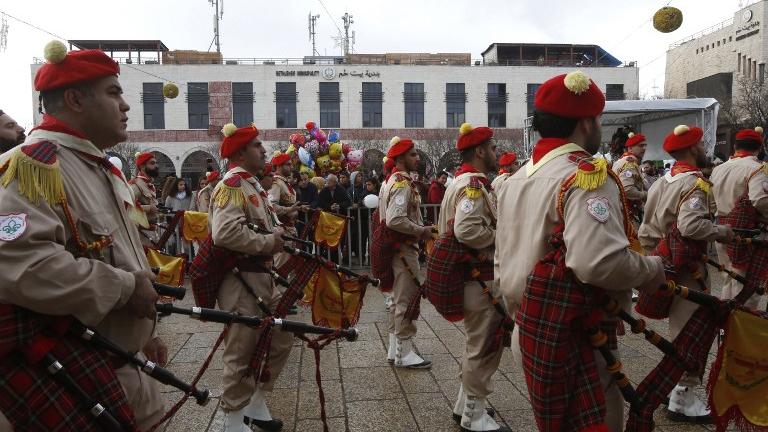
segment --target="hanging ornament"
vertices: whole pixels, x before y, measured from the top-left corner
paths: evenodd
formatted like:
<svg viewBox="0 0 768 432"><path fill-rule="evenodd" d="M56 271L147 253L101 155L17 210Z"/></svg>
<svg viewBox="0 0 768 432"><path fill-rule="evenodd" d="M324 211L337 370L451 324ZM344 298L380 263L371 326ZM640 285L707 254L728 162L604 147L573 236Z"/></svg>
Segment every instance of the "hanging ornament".
<svg viewBox="0 0 768 432"><path fill-rule="evenodd" d="M177 85L173 83L166 83L163 87L162 91L164 97L169 99L173 99L177 97L179 93L179 90Z"/></svg>
<svg viewBox="0 0 768 432"><path fill-rule="evenodd" d="M658 10L653 17L653 25L656 30L663 33L669 33L678 29L681 25L683 21L683 16L682 11L674 7L665 6Z"/></svg>

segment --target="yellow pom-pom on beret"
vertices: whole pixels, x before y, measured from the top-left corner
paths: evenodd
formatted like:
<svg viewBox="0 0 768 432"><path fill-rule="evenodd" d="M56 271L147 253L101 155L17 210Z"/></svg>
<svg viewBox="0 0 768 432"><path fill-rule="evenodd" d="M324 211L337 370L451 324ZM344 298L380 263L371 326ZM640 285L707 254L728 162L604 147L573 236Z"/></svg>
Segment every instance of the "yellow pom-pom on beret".
<svg viewBox="0 0 768 432"><path fill-rule="evenodd" d="M628 137L629 138L631 138L635 136L635 133L633 132L629 132Z"/></svg>
<svg viewBox="0 0 768 432"><path fill-rule="evenodd" d="M386 163L388 159L387 156L384 156L382 159L382 163Z"/></svg>
<svg viewBox="0 0 768 432"><path fill-rule="evenodd" d="M690 128L686 125L678 125L678 126L674 128L674 135L679 136L680 136L690 131Z"/></svg>
<svg viewBox="0 0 768 432"><path fill-rule="evenodd" d="M459 131L461 135L465 135L471 132L473 129L472 125L468 123L463 123L460 127Z"/></svg>
<svg viewBox="0 0 768 432"><path fill-rule="evenodd" d="M44 58L50 63L58 64L62 62L66 58L67 52L67 48L65 44L58 40L52 40L45 46L44 51Z"/></svg>
<svg viewBox="0 0 768 432"><path fill-rule="evenodd" d="M572 92L578 95L585 92L589 89L590 84L590 80L588 76L580 71L576 71L569 73L565 76L564 81L565 87Z"/></svg>
<svg viewBox="0 0 768 432"><path fill-rule="evenodd" d="M237 126L236 125L232 123L227 123L229 124L224 125L222 129L222 132L225 137L229 137L233 135L237 130Z"/></svg>
<svg viewBox="0 0 768 432"><path fill-rule="evenodd" d="M397 136L394 136L390 141L390 146L393 146L399 142L400 142L401 138Z"/></svg>
<svg viewBox="0 0 768 432"><path fill-rule="evenodd" d="M757 133L762 134L763 134L764 130L762 127L758 126L754 129Z"/></svg>
<svg viewBox="0 0 768 432"><path fill-rule="evenodd" d="M141 152L136 152L134 155L135 159L136 158L141 155Z"/></svg>

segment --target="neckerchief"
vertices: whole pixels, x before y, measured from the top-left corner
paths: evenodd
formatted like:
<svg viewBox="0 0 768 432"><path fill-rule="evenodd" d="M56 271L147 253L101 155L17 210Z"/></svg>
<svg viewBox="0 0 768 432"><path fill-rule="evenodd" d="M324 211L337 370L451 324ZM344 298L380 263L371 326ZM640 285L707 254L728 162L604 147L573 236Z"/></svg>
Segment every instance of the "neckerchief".
<svg viewBox="0 0 768 432"><path fill-rule="evenodd" d="M670 172L672 177L676 176L676 175L688 172L700 171L699 167L681 161L677 161L673 166Z"/></svg>
<svg viewBox="0 0 768 432"><path fill-rule="evenodd" d="M510 172L506 171L508 170L500 169L498 173L498 175L508 174Z"/></svg>
<svg viewBox="0 0 768 432"><path fill-rule="evenodd" d="M455 173L455 177L459 176L466 173L474 173L483 174L475 169L475 167L468 163L463 163L460 167ZM488 178L484 176L475 176L487 189L490 185Z"/></svg>
<svg viewBox="0 0 768 432"><path fill-rule="evenodd" d="M571 153L583 153L587 156L589 156L583 148L574 143L569 143L568 140L557 138L542 138L537 143L533 151L532 157L526 165L526 176L530 177L540 168L552 160L561 155Z"/></svg>
<svg viewBox="0 0 768 432"><path fill-rule="evenodd" d="M149 190L152 192L153 196L156 196L156 188L150 177L148 177L145 173L140 171L137 175L137 179L142 179L146 184Z"/></svg>
<svg viewBox="0 0 768 432"><path fill-rule="evenodd" d="M731 159L741 158L748 157L753 157L755 156L753 152L751 152L744 150L736 150L736 151L732 157L731 155Z"/></svg>

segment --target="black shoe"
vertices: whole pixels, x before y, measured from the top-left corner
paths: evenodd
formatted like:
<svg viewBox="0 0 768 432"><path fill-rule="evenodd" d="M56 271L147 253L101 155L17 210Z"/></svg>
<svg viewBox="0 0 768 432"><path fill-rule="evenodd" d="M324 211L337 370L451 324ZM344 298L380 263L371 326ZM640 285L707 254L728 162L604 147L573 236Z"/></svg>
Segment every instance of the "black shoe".
<svg viewBox="0 0 768 432"><path fill-rule="evenodd" d="M494 409L490 407L486 407L486 411L487 413L491 418L495 418L495 411ZM453 419L457 425L460 424L462 416L455 413L453 413Z"/></svg>
<svg viewBox="0 0 768 432"><path fill-rule="evenodd" d="M266 420L262 420L252 419L246 416L245 419L245 423L251 426L255 426L262 430L270 432L274 432L281 431L283 427L283 422L278 419Z"/></svg>
<svg viewBox="0 0 768 432"><path fill-rule="evenodd" d="M667 415L668 419L675 422L695 424L714 424L711 414L710 415L696 416L687 416L681 413L676 412L667 410Z"/></svg>

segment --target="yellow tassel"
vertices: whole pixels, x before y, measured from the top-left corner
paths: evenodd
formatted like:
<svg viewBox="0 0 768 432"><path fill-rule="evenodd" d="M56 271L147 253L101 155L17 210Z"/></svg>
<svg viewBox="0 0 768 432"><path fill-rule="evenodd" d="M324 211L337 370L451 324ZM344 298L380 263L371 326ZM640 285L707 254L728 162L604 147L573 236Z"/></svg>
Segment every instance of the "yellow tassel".
<svg viewBox="0 0 768 432"><path fill-rule="evenodd" d="M403 181L398 181L393 185L393 189L407 188L409 185L407 180L401 180Z"/></svg>
<svg viewBox="0 0 768 432"><path fill-rule="evenodd" d="M480 189L471 187L466 187L465 190L465 194L467 198L473 199L477 199L481 197L482 196L482 192Z"/></svg>
<svg viewBox="0 0 768 432"><path fill-rule="evenodd" d="M218 207L222 208L230 204L239 207L244 205L245 201L245 197L243 192L240 187L230 187L222 183L215 191L213 200Z"/></svg>
<svg viewBox="0 0 768 432"><path fill-rule="evenodd" d="M149 229L150 225L146 215L141 209L135 206L130 206L127 210L129 219L142 228Z"/></svg>
<svg viewBox="0 0 768 432"><path fill-rule="evenodd" d="M587 171L580 169L578 169L574 179L573 186L586 190L594 190L603 185L607 178L607 163L605 159L601 158L597 158L591 162L595 169L591 171Z"/></svg>
<svg viewBox="0 0 768 432"><path fill-rule="evenodd" d="M17 180L19 192L35 205L39 204L41 196L48 204L58 204L64 201L66 197L58 160L52 164L47 164L37 161L17 149L12 156L0 180L3 187L7 187L13 180Z"/></svg>
<svg viewBox="0 0 768 432"><path fill-rule="evenodd" d="M711 189L711 187L710 183L705 180L701 178L698 178L696 183L696 187L697 187L707 194L709 194Z"/></svg>

